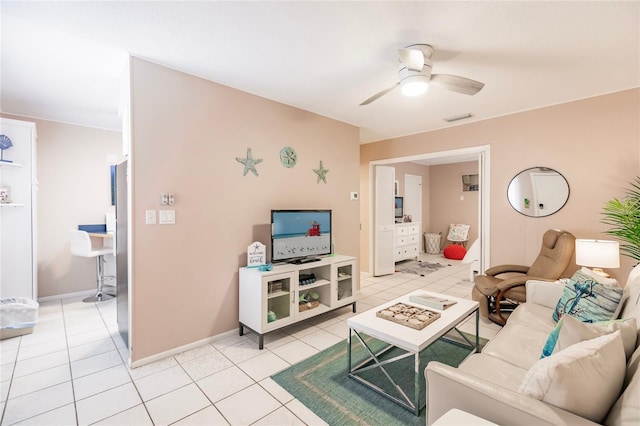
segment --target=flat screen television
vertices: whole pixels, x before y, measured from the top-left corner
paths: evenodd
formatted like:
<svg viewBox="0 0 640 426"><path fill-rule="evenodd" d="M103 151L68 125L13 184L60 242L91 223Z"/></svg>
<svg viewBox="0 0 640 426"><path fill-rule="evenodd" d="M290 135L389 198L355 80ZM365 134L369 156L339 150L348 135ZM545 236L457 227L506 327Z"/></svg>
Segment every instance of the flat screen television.
<svg viewBox="0 0 640 426"><path fill-rule="evenodd" d="M394 205L395 217L396 221L401 220L403 217L403 210L404 212L403 205L403 197L396 196L395 199Z"/></svg>
<svg viewBox="0 0 640 426"><path fill-rule="evenodd" d="M331 254L332 243L331 228L332 210L271 210L271 262L280 262L303 263L316 260L318 256Z"/></svg>

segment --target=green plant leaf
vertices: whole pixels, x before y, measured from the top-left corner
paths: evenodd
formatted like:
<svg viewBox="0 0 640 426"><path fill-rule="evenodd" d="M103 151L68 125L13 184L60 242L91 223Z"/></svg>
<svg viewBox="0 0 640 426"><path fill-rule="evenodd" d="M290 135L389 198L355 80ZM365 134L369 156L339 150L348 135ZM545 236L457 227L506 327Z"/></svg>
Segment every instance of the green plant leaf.
<svg viewBox="0 0 640 426"><path fill-rule="evenodd" d="M612 227L605 233L621 240L620 250L622 254L640 262L640 177L637 177L631 184L631 188L626 190L624 199L620 199L614 198L606 203L603 208L603 213L604 217L601 222Z"/></svg>

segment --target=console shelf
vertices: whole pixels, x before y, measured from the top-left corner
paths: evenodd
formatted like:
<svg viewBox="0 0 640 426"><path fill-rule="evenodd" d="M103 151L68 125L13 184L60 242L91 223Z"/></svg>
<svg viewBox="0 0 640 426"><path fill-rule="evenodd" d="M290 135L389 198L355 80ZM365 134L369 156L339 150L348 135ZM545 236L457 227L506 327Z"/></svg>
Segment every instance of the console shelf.
<svg viewBox="0 0 640 426"><path fill-rule="evenodd" d="M264 335L269 332L341 307L352 305L353 312L356 312L357 276L356 259L353 257L337 255L324 258L317 262L301 264L278 264L270 271L261 271L256 268L239 268L239 334L243 335L245 327L259 334L259 349L264 347ZM309 284L300 284L300 274L315 276L316 281Z"/></svg>
<svg viewBox="0 0 640 426"><path fill-rule="evenodd" d="M331 283L329 280L321 279L313 283L309 284L300 284L299 287L300 291L311 289L317 287L326 285Z"/></svg>

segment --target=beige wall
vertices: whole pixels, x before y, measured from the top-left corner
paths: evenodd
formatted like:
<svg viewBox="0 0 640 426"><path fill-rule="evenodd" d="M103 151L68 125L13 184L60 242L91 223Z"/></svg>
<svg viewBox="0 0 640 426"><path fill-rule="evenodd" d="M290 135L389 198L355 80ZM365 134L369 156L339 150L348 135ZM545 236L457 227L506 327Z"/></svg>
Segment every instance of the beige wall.
<svg viewBox="0 0 640 426"><path fill-rule="evenodd" d="M600 223L602 207L611 197L621 197L640 170L640 88L621 92L435 131L363 145L360 158L361 224L361 267L368 272L369 234L369 165L370 161L490 144L490 190L491 264L512 263L530 263L538 253L541 236L547 228L566 228L579 238L608 238L602 233L608 228ZM525 217L511 208L505 196L510 179L521 170L534 166L546 166L558 170L567 178L571 191L569 201L562 210L551 216L540 218ZM632 265L631 259L622 256L622 268L610 272L618 278L626 277Z"/></svg>
<svg viewBox="0 0 640 426"><path fill-rule="evenodd" d="M246 247L256 239L269 243L270 209L332 208L336 251L342 254L358 256L359 203L349 200L349 192L358 191L359 135L358 128L134 58L132 62L132 111L133 253L133 276L132 361L136 360L238 328L238 268L246 264ZM159 209L159 195L163 192L175 193L176 225L144 225L145 209ZM257 167L259 177L250 173L243 177L243 166L234 158L245 157L247 148L252 148L254 158L264 159ZM279 150L287 145L293 147L298 153L298 164L289 170L279 163ZM311 171L318 168L321 159L328 172L327 183L317 183L317 176Z"/></svg>
<svg viewBox="0 0 640 426"><path fill-rule="evenodd" d="M449 244L446 239L450 224L455 223L470 224L468 248L478 236L479 199L478 198L479 192L462 192L461 175L466 174L478 174L478 161L467 162L430 166L430 182L429 191L431 203L429 226L429 233L442 233L441 242L441 249Z"/></svg>
<svg viewBox="0 0 640 426"><path fill-rule="evenodd" d="M43 297L66 294L95 289L96 262L92 259L71 256L69 246L69 230L77 228L78 224L96 224L105 223L105 214L111 207L109 158L117 158L122 145L120 132L105 130L3 114L2 116L36 123L37 137L37 177L39 182L37 226L38 268L38 296Z"/></svg>

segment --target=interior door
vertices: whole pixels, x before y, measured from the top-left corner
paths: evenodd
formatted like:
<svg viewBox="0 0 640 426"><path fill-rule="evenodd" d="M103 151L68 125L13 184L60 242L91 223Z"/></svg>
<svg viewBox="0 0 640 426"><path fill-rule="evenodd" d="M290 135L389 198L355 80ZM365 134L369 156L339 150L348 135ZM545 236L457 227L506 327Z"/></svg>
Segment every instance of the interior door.
<svg viewBox="0 0 640 426"><path fill-rule="evenodd" d="M537 173L531 173L531 177L533 189L534 201L534 211L537 216L545 216L562 208L568 197L568 189L563 177L557 174Z"/></svg>
<svg viewBox="0 0 640 426"><path fill-rule="evenodd" d="M395 168L386 166L374 166L375 179L374 200L374 222L375 226L374 241L374 262L373 275L377 276L395 273L395 264L393 260L393 244L395 220L394 217L394 192Z"/></svg>
<svg viewBox="0 0 640 426"><path fill-rule="evenodd" d="M404 179L405 179L404 184L405 192L404 196L405 208L405 214L411 215L413 222L422 223L422 176L405 174Z"/></svg>

